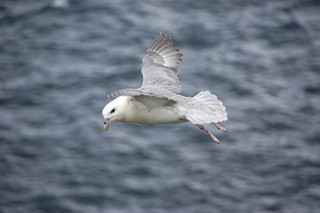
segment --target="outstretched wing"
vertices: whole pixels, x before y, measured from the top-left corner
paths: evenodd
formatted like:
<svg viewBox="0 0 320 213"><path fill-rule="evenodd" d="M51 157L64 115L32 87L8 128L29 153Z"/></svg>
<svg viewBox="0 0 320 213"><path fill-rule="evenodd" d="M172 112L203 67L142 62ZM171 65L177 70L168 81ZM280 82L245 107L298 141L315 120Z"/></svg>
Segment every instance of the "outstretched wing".
<svg viewBox="0 0 320 213"><path fill-rule="evenodd" d="M147 50L147 52L142 61L142 67L141 71L143 75L143 82L141 88L157 87L169 90L175 93L179 93L181 90L181 86L177 74L179 65L182 61L182 55L179 50L173 42L169 35L163 33L159 33L154 39Z"/></svg>
<svg viewBox="0 0 320 213"><path fill-rule="evenodd" d="M116 91L108 95L107 97L114 97L123 95L130 96L148 96L158 98L164 98L170 101L177 101L178 94L181 90L181 86L179 80L177 76L177 71L178 67L182 60L182 55L179 50L174 44L170 36L164 33L159 33L154 39L147 50L147 52L142 61L142 66L143 82L141 87L135 89L131 88L123 89Z"/></svg>
<svg viewBox="0 0 320 213"><path fill-rule="evenodd" d="M108 98L120 96L124 95L125 96L146 96L158 98L164 98L168 100L169 101L176 101L180 100L179 97L181 95L179 95L168 90L164 90L160 88L155 88L152 87L148 88L128 88L119 90L107 95Z"/></svg>

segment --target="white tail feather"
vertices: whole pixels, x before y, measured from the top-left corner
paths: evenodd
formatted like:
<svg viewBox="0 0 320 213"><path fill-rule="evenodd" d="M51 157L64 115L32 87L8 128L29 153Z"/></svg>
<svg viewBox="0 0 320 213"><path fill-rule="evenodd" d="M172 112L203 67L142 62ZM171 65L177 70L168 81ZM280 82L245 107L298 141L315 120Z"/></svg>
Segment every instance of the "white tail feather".
<svg viewBox="0 0 320 213"><path fill-rule="evenodd" d="M193 105L186 117L189 121L195 124L201 124L205 123L218 122L227 120L227 114L226 109L223 104L220 100L218 100L216 95L212 94L208 91L201 91L201 92L192 98Z"/></svg>

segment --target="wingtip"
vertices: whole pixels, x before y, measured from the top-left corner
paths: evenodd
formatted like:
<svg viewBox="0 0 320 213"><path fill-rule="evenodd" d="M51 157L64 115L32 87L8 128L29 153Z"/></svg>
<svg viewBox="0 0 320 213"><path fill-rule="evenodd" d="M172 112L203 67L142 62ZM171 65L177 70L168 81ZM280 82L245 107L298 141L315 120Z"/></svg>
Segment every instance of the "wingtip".
<svg viewBox="0 0 320 213"><path fill-rule="evenodd" d="M115 91L117 92L113 92L106 95L106 98L111 99L109 98L113 98L120 95L119 91Z"/></svg>
<svg viewBox="0 0 320 213"><path fill-rule="evenodd" d="M162 36L167 38L171 40L172 40L170 35L168 33L162 32L160 32L156 35L158 36Z"/></svg>

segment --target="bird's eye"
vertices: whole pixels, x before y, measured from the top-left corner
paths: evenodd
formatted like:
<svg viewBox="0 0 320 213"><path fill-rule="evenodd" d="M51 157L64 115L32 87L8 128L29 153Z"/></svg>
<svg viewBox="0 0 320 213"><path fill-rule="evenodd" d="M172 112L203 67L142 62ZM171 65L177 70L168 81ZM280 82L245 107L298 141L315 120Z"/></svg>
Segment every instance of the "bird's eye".
<svg viewBox="0 0 320 213"><path fill-rule="evenodd" d="M115 109L113 109L109 112L112 113L116 112L115 111Z"/></svg>

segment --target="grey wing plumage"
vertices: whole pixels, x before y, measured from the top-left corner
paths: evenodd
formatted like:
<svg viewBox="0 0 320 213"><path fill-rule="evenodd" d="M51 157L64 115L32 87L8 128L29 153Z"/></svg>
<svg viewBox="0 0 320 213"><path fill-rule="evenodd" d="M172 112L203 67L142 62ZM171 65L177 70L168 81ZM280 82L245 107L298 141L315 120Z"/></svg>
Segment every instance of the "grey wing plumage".
<svg viewBox="0 0 320 213"><path fill-rule="evenodd" d="M119 90L107 95L108 98L120 96L124 95L125 96L147 96L159 98L165 98L172 101L180 101L180 95L178 95L168 90L164 90L160 88L125 88L127 89L123 89Z"/></svg>
<svg viewBox="0 0 320 213"><path fill-rule="evenodd" d="M157 35L151 43L142 61L142 67L141 71L143 75L143 82L141 87L135 89L131 88L119 90L108 95L107 97L114 97L123 95L130 96L148 96L161 98L165 98L176 101L177 95L181 90L181 86L179 80L177 76L178 68L182 60L182 55L179 50L173 42L169 35L162 33L158 33Z"/></svg>
<svg viewBox="0 0 320 213"><path fill-rule="evenodd" d="M163 33L159 33L154 39L147 50L147 52L142 61L142 69L143 79L142 88L154 87L158 87L169 90L175 93L179 93L181 90L181 86L177 74L179 65L182 61L182 55L179 50L173 42L169 35Z"/></svg>

